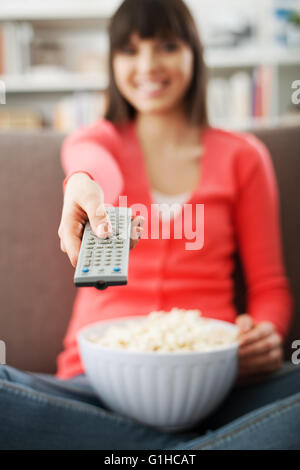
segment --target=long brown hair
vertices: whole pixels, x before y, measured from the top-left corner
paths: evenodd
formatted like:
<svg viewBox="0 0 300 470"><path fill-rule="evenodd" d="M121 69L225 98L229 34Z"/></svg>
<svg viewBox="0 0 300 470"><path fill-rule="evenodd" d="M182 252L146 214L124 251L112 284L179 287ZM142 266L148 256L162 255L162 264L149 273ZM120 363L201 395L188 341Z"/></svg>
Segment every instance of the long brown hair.
<svg viewBox="0 0 300 470"><path fill-rule="evenodd" d="M112 18L109 27L110 48L109 57L109 68L110 80L108 90L108 103L105 118L115 124L133 120L136 115L136 110L120 93L116 84L113 69L113 56L129 41L131 34L135 31L142 39L158 37L175 37L184 41L192 49L194 60L193 78L185 97L185 107L188 121L191 125L208 126L207 101L206 97L207 83L207 72L203 54L203 46L199 36L197 28L193 18L185 3L181 0L124 0Z"/></svg>

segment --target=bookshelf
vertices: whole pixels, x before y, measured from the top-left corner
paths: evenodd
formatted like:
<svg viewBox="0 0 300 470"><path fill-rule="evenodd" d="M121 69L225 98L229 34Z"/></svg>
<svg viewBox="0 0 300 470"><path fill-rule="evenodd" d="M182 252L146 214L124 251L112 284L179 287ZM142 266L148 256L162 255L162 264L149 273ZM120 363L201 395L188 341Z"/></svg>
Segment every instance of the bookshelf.
<svg viewBox="0 0 300 470"><path fill-rule="evenodd" d="M71 92L82 91L103 91L107 88L108 80L101 76L87 77L76 74L69 73L62 77L39 77L35 79L34 75L28 74L21 75L3 76L1 78L4 82L6 86L6 92L9 94L15 94L30 93L34 94L43 93Z"/></svg>
<svg viewBox="0 0 300 470"><path fill-rule="evenodd" d="M97 18L104 18L108 19L121 3L121 0L111 0L107 1L91 0L84 1L80 0L52 0L51 3L46 3L41 0L26 0L26 3L22 0L13 0L10 2L0 3L0 19L7 21L11 21L26 20L30 21L49 20L70 20L79 19L81 20Z"/></svg>
<svg viewBox="0 0 300 470"><path fill-rule="evenodd" d="M10 38L21 37L24 44L19 51L17 47L10 50L8 71L0 68L0 79L5 83L6 99L5 111L27 111L36 115L35 122L41 122L43 126L56 128L62 131L68 131L93 119L93 112L97 113L95 118L104 111L105 98L103 97L108 84L107 67L107 49L108 45L106 29L110 17L122 0L54 0L48 4L39 0L11 0L0 5L0 32L6 26ZM268 14L272 0L244 0L247 4L256 3L256 27L255 38L247 44L232 48L218 49L206 48L205 57L209 74L209 100L210 116L212 124L233 128L242 128L271 125L289 119L297 121L300 115L298 108L291 103L291 85L293 81L300 78L300 46L291 48L280 46L271 39L266 27L266 21L261 20L262 14ZM186 0L193 13L202 33L209 8L205 0ZM48 62L39 67L39 58L43 54L49 58ZM71 113L78 115L82 114L89 118L72 119ZM0 119L3 112L3 106L0 106ZM261 93L261 104L257 97ZM61 50L56 44L64 45Z"/></svg>

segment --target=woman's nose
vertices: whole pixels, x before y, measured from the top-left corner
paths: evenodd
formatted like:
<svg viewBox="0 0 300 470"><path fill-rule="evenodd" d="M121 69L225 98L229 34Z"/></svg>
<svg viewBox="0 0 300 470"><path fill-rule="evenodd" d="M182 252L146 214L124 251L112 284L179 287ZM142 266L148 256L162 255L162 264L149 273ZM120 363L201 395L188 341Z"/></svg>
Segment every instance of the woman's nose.
<svg viewBox="0 0 300 470"><path fill-rule="evenodd" d="M137 64L137 68L139 73L148 73L156 69L158 65L158 61L155 52L150 49L148 49L141 52L140 53L138 57Z"/></svg>

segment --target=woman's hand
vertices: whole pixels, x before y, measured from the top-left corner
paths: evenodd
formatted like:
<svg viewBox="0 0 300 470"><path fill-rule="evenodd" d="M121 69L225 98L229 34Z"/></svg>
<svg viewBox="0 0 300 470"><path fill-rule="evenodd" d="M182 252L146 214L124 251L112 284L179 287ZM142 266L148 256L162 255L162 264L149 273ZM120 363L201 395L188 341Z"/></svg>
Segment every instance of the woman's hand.
<svg viewBox="0 0 300 470"><path fill-rule="evenodd" d="M270 322L255 323L249 314L245 314L237 316L236 323L240 329L239 340L240 345L239 350L239 365L238 384L242 384L253 381L267 373L273 372L280 368L283 362L283 349L281 336L276 331L274 325Z"/></svg>
<svg viewBox="0 0 300 470"><path fill-rule="evenodd" d="M76 173L70 177L67 183L64 198L63 210L58 232L61 250L67 254L74 269L77 263L80 249L84 226L87 220L89 220L93 233L100 238L105 238L112 234L112 227L105 209L104 202L104 195L100 186L85 173ZM142 234L142 226L145 220L143 216L138 216L133 219L131 226L130 250L134 248Z"/></svg>

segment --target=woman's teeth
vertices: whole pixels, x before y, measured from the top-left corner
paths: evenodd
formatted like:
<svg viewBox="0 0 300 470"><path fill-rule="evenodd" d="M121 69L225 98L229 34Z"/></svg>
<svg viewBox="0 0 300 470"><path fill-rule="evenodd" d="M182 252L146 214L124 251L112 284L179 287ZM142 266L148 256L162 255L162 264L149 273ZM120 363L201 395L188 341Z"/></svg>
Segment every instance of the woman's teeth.
<svg viewBox="0 0 300 470"><path fill-rule="evenodd" d="M152 93L157 92L163 89L167 84L167 82L159 82L154 83L152 82L148 82L140 85L138 87L141 92L148 93Z"/></svg>

